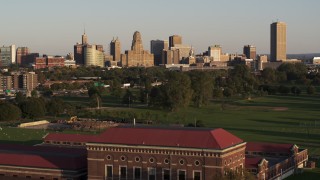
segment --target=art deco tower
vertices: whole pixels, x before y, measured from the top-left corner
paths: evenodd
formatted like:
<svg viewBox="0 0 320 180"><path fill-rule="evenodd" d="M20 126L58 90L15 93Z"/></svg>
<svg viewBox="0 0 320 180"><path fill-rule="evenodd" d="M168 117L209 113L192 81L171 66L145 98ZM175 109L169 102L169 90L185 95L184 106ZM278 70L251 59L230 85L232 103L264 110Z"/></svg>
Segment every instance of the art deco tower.
<svg viewBox="0 0 320 180"><path fill-rule="evenodd" d="M132 44L131 49L130 51L126 51L124 55L123 53L121 56L121 62L122 66L126 67L137 66L142 66L147 67L154 66L154 58L153 54L150 54L150 52L143 49L142 39L141 36L140 32L136 31L133 36Z"/></svg>
<svg viewBox="0 0 320 180"><path fill-rule="evenodd" d="M271 31L270 50L270 61L274 62L280 60L286 60L286 24L283 22L276 22L271 24Z"/></svg>

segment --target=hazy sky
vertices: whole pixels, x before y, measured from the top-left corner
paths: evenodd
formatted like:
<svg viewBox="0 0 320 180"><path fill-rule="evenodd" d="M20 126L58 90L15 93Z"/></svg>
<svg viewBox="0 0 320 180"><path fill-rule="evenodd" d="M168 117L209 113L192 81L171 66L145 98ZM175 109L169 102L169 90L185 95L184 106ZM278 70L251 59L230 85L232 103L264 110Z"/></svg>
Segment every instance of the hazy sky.
<svg viewBox="0 0 320 180"><path fill-rule="evenodd" d="M41 54L58 55L65 55L69 52L73 52L73 46L76 42L80 42L84 23L90 44L102 44L107 53L112 37L118 36L122 44L122 51L130 48L133 34L137 30L141 32L145 49L149 50L151 39L168 39L169 35L178 34L182 36L184 44L193 45L197 53L205 51L210 45L219 44L223 47L223 52L234 53L242 53L242 47L246 44L251 44L257 46L257 53L269 53L270 24L277 20L287 22L287 53L320 53L320 17L319 13L320 1L315 0L197 0L2 0L0 8L1 21L0 32L0 45L28 46L32 52L37 52Z"/></svg>

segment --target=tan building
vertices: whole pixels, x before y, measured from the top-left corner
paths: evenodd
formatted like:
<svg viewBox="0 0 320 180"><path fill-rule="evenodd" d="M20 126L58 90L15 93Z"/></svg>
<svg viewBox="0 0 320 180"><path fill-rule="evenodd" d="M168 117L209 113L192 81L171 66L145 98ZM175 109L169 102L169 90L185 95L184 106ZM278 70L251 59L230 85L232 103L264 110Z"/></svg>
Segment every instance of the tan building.
<svg viewBox="0 0 320 180"><path fill-rule="evenodd" d="M112 40L110 43L110 55L114 56L113 57L113 61L118 61L116 62L120 61L121 55L121 44L118 38L117 36L117 38Z"/></svg>
<svg viewBox="0 0 320 180"><path fill-rule="evenodd" d="M243 54L245 55L247 59L251 59L256 60L256 47L251 45L245 45L243 49Z"/></svg>
<svg viewBox="0 0 320 180"><path fill-rule="evenodd" d="M169 45L170 49L172 47L174 47L178 44L182 44L182 37L178 35L173 35L169 37Z"/></svg>
<svg viewBox="0 0 320 180"><path fill-rule="evenodd" d="M140 32L136 31L133 36L132 47L131 45L131 50L129 50L125 51L125 54L122 54L121 57L121 62L122 66L126 67L139 66L149 67L154 66L154 55L150 53L150 52L143 49L142 39L141 36Z"/></svg>
<svg viewBox="0 0 320 180"><path fill-rule="evenodd" d="M276 22L271 24L271 33L270 52L270 61L273 62L282 60L286 60L286 27L287 27L285 23L283 22Z"/></svg>
<svg viewBox="0 0 320 180"><path fill-rule="evenodd" d="M88 45L88 44L84 46L84 65L87 66L95 66L104 67L104 53L101 51L103 51L102 46L96 45Z"/></svg>
<svg viewBox="0 0 320 180"><path fill-rule="evenodd" d="M12 88L13 83L12 81L12 77L10 76L2 76L0 73L0 92L2 92L6 90L11 90Z"/></svg>

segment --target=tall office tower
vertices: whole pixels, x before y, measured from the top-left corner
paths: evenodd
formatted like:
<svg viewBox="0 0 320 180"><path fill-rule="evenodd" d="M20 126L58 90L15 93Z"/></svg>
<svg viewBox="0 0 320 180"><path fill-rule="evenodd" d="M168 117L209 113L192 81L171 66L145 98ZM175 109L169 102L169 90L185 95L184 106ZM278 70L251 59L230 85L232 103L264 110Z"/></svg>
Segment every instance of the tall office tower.
<svg viewBox="0 0 320 180"><path fill-rule="evenodd" d="M169 46L170 48L173 47L178 44L182 44L182 37L178 35L173 35L169 37Z"/></svg>
<svg viewBox="0 0 320 180"><path fill-rule="evenodd" d="M88 44L88 38L85 32L84 33L82 36L82 43L83 45Z"/></svg>
<svg viewBox="0 0 320 180"><path fill-rule="evenodd" d="M270 61L274 62L280 60L286 60L286 31L287 27L285 23L283 22L275 22L271 24L271 31L270 50Z"/></svg>
<svg viewBox="0 0 320 180"><path fill-rule="evenodd" d="M256 58L256 47L255 47L251 45L245 45L243 49L243 53L246 57L247 59L251 59L255 60Z"/></svg>
<svg viewBox="0 0 320 180"><path fill-rule="evenodd" d="M4 47L6 46L0 47L0 56L1 66L10 66L11 64L15 64L16 62L16 50L15 45L10 45L12 46Z"/></svg>
<svg viewBox="0 0 320 180"><path fill-rule="evenodd" d="M74 56L76 63L76 64L80 65L84 65L84 46L88 44L88 38L86 34L85 35L85 31L84 34L82 36L82 44L78 43L75 45L74 46Z"/></svg>
<svg viewBox="0 0 320 180"><path fill-rule="evenodd" d="M112 40L110 43L110 55L114 56L113 57L113 61L120 61L121 55L121 44L118 38L117 36L117 38Z"/></svg>
<svg viewBox="0 0 320 180"><path fill-rule="evenodd" d="M166 40L152 40L150 44L151 53L154 54L154 64L157 65L161 64L162 62L162 51L165 50L165 51L168 50L168 41Z"/></svg>
<svg viewBox="0 0 320 180"><path fill-rule="evenodd" d="M84 65L87 66L94 66L105 67L104 62L104 58L103 47L102 49L101 45L85 45L84 48Z"/></svg>
<svg viewBox="0 0 320 180"><path fill-rule="evenodd" d="M210 46L208 49L208 53L209 57L213 58L213 61L220 61L221 59L222 49L220 45L213 45L215 46Z"/></svg>
<svg viewBox="0 0 320 180"><path fill-rule="evenodd" d="M154 66L154 55L152 54L150 54L150 52L143 49L142 39L141 36L140 32L136 31L133 36L132 47L131 45L131 50L127 51L124 52L126 53L121 55L121 60L122 66L128 67L137 66L142 66L147 67Z"/></svg>
<svg viewBox="0 0 320 180"><path fill-rule="evenodd" d="M20 64L22 63L22 59L26 57L29 53L29 48L27 47L18 47L16 53L16 60L17 64L21 65Z"/></svg>

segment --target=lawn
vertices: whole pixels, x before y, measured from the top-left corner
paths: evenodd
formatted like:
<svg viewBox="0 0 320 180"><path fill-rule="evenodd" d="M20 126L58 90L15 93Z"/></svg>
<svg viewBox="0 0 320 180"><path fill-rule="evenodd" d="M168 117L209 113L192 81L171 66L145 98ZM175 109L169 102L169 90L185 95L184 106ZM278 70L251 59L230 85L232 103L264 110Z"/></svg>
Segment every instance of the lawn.
<svg viewBox="0 0 320 180"><path fill-rule="evenodd" d="M291 176L285 179L288 180L319 180L320 178L320 168L316 168L318 169L308 170L303 170L305 171L301 174L296 174Z"/></svg>
<svg viewBox="0 0 320 180"><path fill-rule="evenodd" d="M147 118L152 120L153 124L187 124L196 122L204 124L206 127L217 128L224 128L228 130L246 141L258 141L280 143L292 143L297 144L300 148L309 148L309 154L313 156L320 156L320 97L303 95L299 96L286 96L277 95L273 96L269 96L253 98L250 100L245 100L240 98L232 99L226 99L214 100L207 106L201 108L189 107L176 112L172 112L150 108L138 104L134 104L129 108L119 103L122 101L108 96L103 97L103 105L109 107L101 112L100 118L104 118L105 115L113 111L127 111L134 112L141 115L135 118L137 122L142 121ZM28 143L37 142L48 132L41 130L33 130L21 129L17 130L4 128L0 133L0 141L14 141ZM88 103L88 98L84 97L64 97L65 101L78 104ZM143 116L148 112L151 116Z"/></svg>

